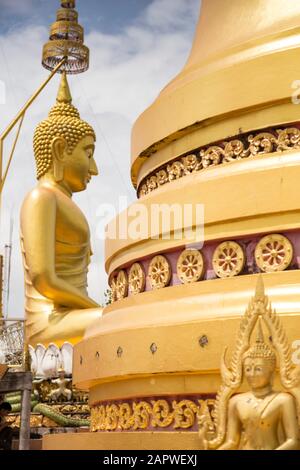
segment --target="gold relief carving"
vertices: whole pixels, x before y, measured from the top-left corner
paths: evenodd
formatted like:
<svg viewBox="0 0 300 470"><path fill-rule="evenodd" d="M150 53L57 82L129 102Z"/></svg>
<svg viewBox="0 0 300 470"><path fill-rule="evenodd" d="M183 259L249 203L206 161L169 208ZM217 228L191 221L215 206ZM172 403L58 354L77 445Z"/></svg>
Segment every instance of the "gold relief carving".
<svg viewBox="0 0 300 470"><path fill-rule="evenodd" d="M106 412L106 410L105 406L101 405L99 408L99 426L98 430L107 430Z"/></svg>
<svg viewBox="0 0 300 470"><path fill-rule="evenodd" d="M279 132L278 143L278 150L285 151L287 150L300 148L300 130L297 128L288 128Z"/></svg>
<svg viewBox="0 0 300 470"><path fill-rule="evenodd" d="M209 407L213 407L215 400L211 399L194 401L186 399L179 401L175 400L169 403L167 399L160 399L149 402L144 400L139 402L115 404L110 405L93 407L91 411L91 432L101 431L132 430L148 430L154 428L164 429L168 427L174 430L182 430L191 429L196 424L198 419L204 415L212 420L210 414Z"/></svg>
<svg viewBox="0 0 300 470"><path fill-rule="evenodd" d="M128 430L132 428L134 424L134 417L133 412L129 404L128 403L124 403L120 405L119 406L119 427L123 430Z"/></svg>
<svg viewBox="0 0 300 470"><path fill-rule="evenodd" d="M93 408L91 409L90 422L90 431L92 432L96 432L100 430L100 426L102 421L100 418L100 407L96 407L98 408Z"/></svg>
<svg viewBox="0 0 300 470"><path fill-rule="evenodd" d="M116 284L116 277L112 277L110 281L111 295L111 299L112 303L116 301L117 301L117 297Z"/></svg>
<svg viewBox="0 0 300 470"><path fill-rule="evenodd" d="M6 423L10 426L15 427L16 423L16 416L14 415L8 415L6 418Z"/></svg>
<svg viewBox="0 0 300 470"><path fill-rule="evenodd" d="M269 133L261 133L255 136L251 135L247 138L250 144L249 151L250 149L250 155L255 156L253 155L272 153L274 150L276 142L276 139L273 134Z"/></svg>
<svg viewBox="0 0 300 470"><path fill-rule="evenodd" d="M106 430L107 423L106 420L106 409L104 405L102 405L94 409L93 407L91 410L91 429L93 432Z"/></svg>
<svg viewBox="0 0 300 470"><path fill-rule="evenodd" d="M248 157L250 154L250 149L245 149L245 144L241 141L236 139L230 142L226 143L224 150L224 152L223 163L232 161L237 160Z"/></svg>
<svg viewBox="0 0 300 470"><path fill-rule="evenodd" d="M118 274L116 280L115 293L116 291L116 300L118 300L122 299L126 297L128 293L128 280L126 272L124 270L120 270Z"/></svg>
<svg viewBox="0 0 300 470"><path fill-rule="evenodd" d="M141 188L139 192L140 197L142 197L148 194L149 190L148 192L148 186L147 184L143 184L141 187Z"/></svg>
<svg viewBox="0 0 300 470"><path fill-rule="evenodd" d="M175 180L180 178L183 176L184 172L184 166L182 162L180 161L176 161L171 164L168 165L167 168L168 177L169 181Z"/></svg>
<svg viewBox="0 0 300 470"><path fill-rule="evenodd" d="M258 242L255 251L255 258L257 266L264 272L272 272L284 270L288 268L292 261L294 252L292 244L287 237L279 234L272 234L264 237ZM246 261L246 255L244 250L236 241L226 241L217 246L212 259L213 268L218 277L223 278L235 276L239 275L244 269ZM185 284L199 281L204 278L205 268L204 261L202 253L198 250L194 249L187 249L182 252L179 257L177 263L177 274L182 283ZM168 285L172 275L172 271L169 263L166 257L162 255L158 255L152 259L148 271L149 276L152 289L157 289L162 288ZM129 289L132 294L137 294L144 291L146 281L143 267L137 262L132 265L129 272ZM113 290L117 283L115 275L111 280L110 284ZM118 299L117 294L114 298Z"/></svg>
<svg viewBox="0 0 300 470"><path fill-rule="evenodd" d="M174 411L174 429L186 429L191 428L194 424L199 411L199 407L193 402L189 400L182 400L178 403L173 400L172 404Z"/></svg>
<svg viewBox="0 0 300 470"><path fill-rule="evenodd" d="M168 182L168 176L167 171L163 170L159 170L157 174L157 182L158 186L161 186Z"/></svg>
<svg viewBox="0 0 300 470"><path fill-rule="evenodd" d="M159 427L163 428L168 427L172 424L173 420L173 414L170 410L170 406L168 402L165 400L160 400L156 401L151 401L152 407L152 414L153 418L151 423L153 427Z"/></svg>
<svg viewBox="0 0 300 470"><path fill-rule="evenodd" d="M258 155L262 155L277 152L291 150L300 148L300 130L295 127L291 127L284 129L277 129L272 132L261 132L229 141L225 141L218 145L213 145L205 147L197 151L193 154L181 157L166 165L143 181L138 192L140 198L151 192L161 185L183 177L196 171L200 171L210 167Z"/></svg>
<svg viewBox="0 0 300 470"><path fill-rule="evenodd" d="M255 250L255 256L256 262L258 266L262 271L267 272L271 272L280 271L284 270L288 268L292 260L293 256L293 247L290 241L286 237L279 234L274 234L263 237L258 243Z"/></svg>
<svg viewBox="0 0 300 470"><path fill-rule="evenodd" d="M144 270L140 263L134 263L131 267L129 271L128 279L129 285L129 290L131 294L135 295L144 291L146 282L146 278Z"/></svg>
<svg viewBox="0 0 300 470"><path fill-rule="evenodd" d="M213 165L214 166L218 165L222 162L223 154L224 156L224 151L221 147L215 146L211 146L213 147L210 147L206 150L202 150L200 151L200 155L202 159L202 162L203 168L208 168L208 167Z"/></svg>
<svg viewBox="0 0 300 470"><path fill-rule="evenodd" d="M106 411L105 426L106 430L112 431L117 429L118 425L118 409L117 405L113 404L111 405L107 405L106 407Z"/></svg>
<svg viewBox="0 0 300 470"><path fill-rule="evenodd" d="M199 417L199 433L201 449L243 450L297 450L299 446L300 374L299 365L293 365L291 358L292 354L289 342L280 320L265 294L262 276L259 276L254 297L250 301L245 313L241 320L230 364L226 366L226 349L223 355L220 366L222 382L214 405L214 414L204 414ZM278 357L279 375L281 383L281 391L274 391L273 382ZM233 395L238 391L245 377L250 391ZM251 345L251 338L256 327L256 341ZM265 340L263 326L268 332L268 336L273 341Z"/></svg>
<svg viewBox="0 0 300 470"><path fill-rule="evenodd" d="M157 188L157 177L155 176L153 176L148 179L150 180L147 180L147 187L149 192L150 192Z"/></svg>
<svg viewBox="0 0 300 470"><path fill-rule="evenodd" d="M43 416L41 415L35 415L31 414L30 419L30 426L31 428L36 427L41 427L43 422Z"/></svg>
<svg viewBox="0 0 300 470"><path fill-rule="evenodd" d="M196 282L200 280L203 276L204 272L204 261L201 252L195 249L187 249L182 252L178 260L177 265L177 272L178 276L182 283L186 284L187 283Z"/></svg>
<svg viewBox="0 0 300 470"><path fill-rule="evenodd" d="M90 406L88 404L85 404L81 405L77 405L77 410L75 411L82 411L80 412L84 413L90 414Z"/></svg>
<svg viewBox="0 0 300 470"><path fill-rule="evenodd" d="M244 251L241 246L237 243L233 241L227 241L220 244L216 249L213 255L213 267L215 272L217 276L221 278L232 277L237 275L241 273L245 266L246 258Z"/></svg>
<svg viewBox="0 0 300 470"><path fill-rule="evenodd" d="M152 409L151 405L148 403L144 401L143 401L139 403L133 403L134 422L133 427L134 430L141 429L146 429L149 427Z"/></svg>
<svg viewBox="0 0 300 470"><path fill-rule="evenodd" d="M201 168L202 170L202 164L198 159L196 155L192 154L182 158L182 160L184 175L186 175L200 170Z"/></svg>
<svg viewBox="0 0 300 470"><path fill-rule="evenodd" d="M166 287L169 283L171 279L172 271L169 263L167 259L162 255L158 255L153 258L149 266L148 275L149 276L152 289L158 289Z"/></svg>
<svg viewBox="0 0 300 470"><path fill-rule="evenodd" d="M6 418L6 423L13 428L17 428L20 427L20 414L17 415L13 414L12 415L8 415ZM32 418L32 415L31 416Z"/></svg>

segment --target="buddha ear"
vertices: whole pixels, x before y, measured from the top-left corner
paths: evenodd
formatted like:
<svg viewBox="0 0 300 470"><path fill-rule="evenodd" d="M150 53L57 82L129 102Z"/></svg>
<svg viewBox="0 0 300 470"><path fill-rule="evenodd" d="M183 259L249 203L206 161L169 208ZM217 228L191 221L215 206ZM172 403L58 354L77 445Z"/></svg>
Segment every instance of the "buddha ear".
<svg viewBox="0 0 300 470"><path fill-rule="evenodd" d="M62 162L64 158L64 153L67 147L67 143L65 139L62 137L55 137L52 142L51 147L52 153L54 160L56 160L60 162Z"/></svg>
<svg viewBox="0 0 300 470"><path fill-rule="evenodd" d="M64 161L65 151L67 147L67 143L65 139L62 137L57 137L53 139L51 146L53 161L53 169L55 181L58 182L62 181L64 176Z"/></svg>

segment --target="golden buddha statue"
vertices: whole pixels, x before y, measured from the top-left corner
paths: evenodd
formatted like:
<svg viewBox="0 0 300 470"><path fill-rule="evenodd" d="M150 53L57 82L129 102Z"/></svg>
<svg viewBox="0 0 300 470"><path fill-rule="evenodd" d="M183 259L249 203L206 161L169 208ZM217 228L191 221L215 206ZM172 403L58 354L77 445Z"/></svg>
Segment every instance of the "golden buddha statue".
<svg viewBox="0 0 300 470"><path fill-rule="evenodd" d="M87 295L87 276L91 253L89 225L84 215L72 199L73 193L85 190L92 176L99 173L94 159L95 133L91 126L80 119L79 113L72 103L72 99L66 77L65 72L62 77L56 104L51 110L48 118L39 124L34 134L34 152L36 161L38 184L25 198L21 211L21 241L24 263L25 276L26 314L27 337L30 344L54 342L58 344L67 341L74 343L82 336L88 324L100 314L97 303Z"/></svg>
<svg viewBox="0 0 300 470"><path fill-rule="evenodd" d="M272 387L273 378L276 366L276 355L264 341L260 327L256 344L245 354L243 364L245 377L252 391L234 396L229 402L228 415L228 421L226 441L218 450L291 450L298 449L299 441L299 432L297 420L297 412L294 398L291 394L283 392L275 392Z"/></svg>
<svg viewBox="0 0 300 470"><path fill-rule="evenodd" d="M260 278L255 297L241 322L236 348L232 360L231 369L227 369L224 361L221 367L223 382L216 401L216 418L214 423L206 416L199 417L200 431L199 435L203 448L209 448L221 450L299 450L299 426L297 418L297 399L298 392L294 393L297 383L297 376L291 370L288 344L284 331L280 324L279 319L268 304L268 299L264 294L262 280ZM272 334L272 341L280 357L280 374L282 383L289 391L273 391L273 380L276 369L276 353L264 340L262 325L263 319ZM242 383L244 377L247 381L251 391L231 396ZM251 333L258 321L258 332L255 345L248 349Z"/></svg>

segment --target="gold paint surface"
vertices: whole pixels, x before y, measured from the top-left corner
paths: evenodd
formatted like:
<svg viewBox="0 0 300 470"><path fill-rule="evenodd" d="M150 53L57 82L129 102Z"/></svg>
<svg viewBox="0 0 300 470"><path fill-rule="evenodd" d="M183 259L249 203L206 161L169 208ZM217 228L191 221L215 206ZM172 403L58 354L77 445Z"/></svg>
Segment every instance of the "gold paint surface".
<svg viewBox="0 0 300 470"><path fill-rule="evenodd" d="M90 389L100 383L113 382L157 374L202 374L206 376L219 370L219 360L225 347L233 345L239 318L244 311L258 275L245 275L236 277L175 286L155 291L151 291L117 302L106 308L101 319L89 328L83 341L76 345L74 352L74 368L73 375L76 386L83 389ZM290 341L298 339L298 326L300 307L298 288L300 274L298 270L263 274L268 294L274 306L281 316ZM203 348L198 342L204 334L209 341ZM153 343L157 346L157 351L153 354L150 348ZM116 353L120 346L123 352L121 358ZM95 351L100 353L101 360L96 360ZM149 387L152 393L154 388Z"/></svg>
<svg viewBox="0 0 300 470"><path fill-rule="evenodd" d="M123 264L141 259L152 254L166 251L177 246L188 245L200 240L186 240L183 233L182 240L175 239L174 233L194 228L197 221L194 212L192 222L184 225L180 219L176 221L171 216L170 231L170 239L161 239L164 227L162 219L152 235L149 230L149 236L132 239L128 236L121 239L118 235L119 224L126 219L129 227L132 220L132 214L139 213L137 204L145 207L143 211L147 216L146 224L151 228L153 224L151 209L152 204L167 204L171 206L175 203L182 207L186 204L203 204L205 209L204 219L205 241L211 240L230 239L252 234L276 232L299 228L299 212L300 187L298 183L300 176L300 153L296 150L291 150L262 157L258 156L213 167L208 168L203 172L196 172L157 189L129 207L116 218L117 238L107 238L105 242L106 268L109 274Z"/></svg>
<svg viewBox="0 0 300 470"><path fill-rule="evenodd" d="M171 432L147 432L101 433L85 433L63 434L59 435L55 434L43 436L43 450L108 450L134 450L138 449L143 450L165 450L169 449L188 450L199 449L199 442L198 433L194 432L182 432L178 431L177 433Z"/></svg>
<svg viewBox="0 0 300 470"><path fill-rule="evenodd" d="M250 2L242 2L238 0L204 0L193 47L188 61L182 72L166 87L152 105L139 117L133 129L132 144L132 178L135 185L138 176L140 165L148 156L152 157L159 150L209 123L220 121L225 127L227 119L247 113L254 118L256 112L264 108L272 108L280 102L288 102L291 98L291 84L299 74L299 65L296 58L299 54L299 5L292 0L288 0L283 9L281 0L254 0ZM215 140L207 139L206 144ZM267 124L274 125L274 120Z"/></svg>

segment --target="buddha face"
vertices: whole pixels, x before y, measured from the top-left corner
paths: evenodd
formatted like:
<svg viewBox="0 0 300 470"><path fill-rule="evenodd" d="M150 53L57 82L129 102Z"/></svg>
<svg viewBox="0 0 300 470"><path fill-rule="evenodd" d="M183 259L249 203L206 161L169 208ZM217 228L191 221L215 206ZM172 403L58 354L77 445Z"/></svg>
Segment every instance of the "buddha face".
<svg viewBox="0 0 300 470"><path fill-rule="evenodd" d="M95 141L93 136L87 135L80 140L72 152L73 153L67 153L67 142L63 139L58 139L54 144L53 149L55 160L55 164L62 169L58 173L61 173L63 184L73 193L85 190L93 175L98 175L98 170L94 158Z"/></svg>
<svg viewBox="0 0 300 470"><path fill-rule="evenodd" d="M244 374L246 378L251 389L254 390L264 388L272 383L272 379L274 372L274 367L269 361L264 358L253 358L247 357L244 362Z"/></svg>

